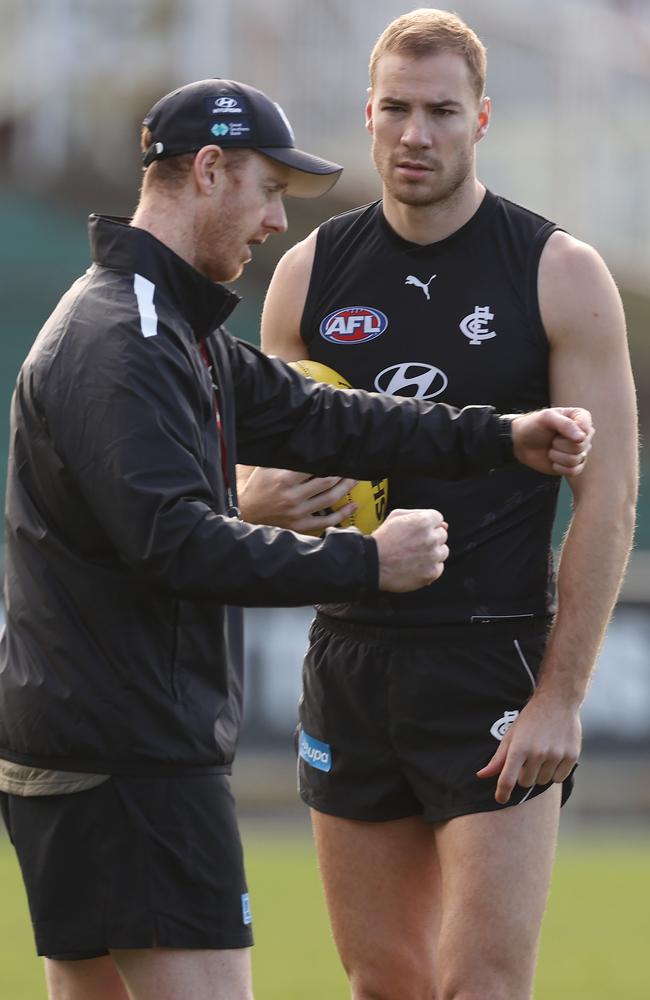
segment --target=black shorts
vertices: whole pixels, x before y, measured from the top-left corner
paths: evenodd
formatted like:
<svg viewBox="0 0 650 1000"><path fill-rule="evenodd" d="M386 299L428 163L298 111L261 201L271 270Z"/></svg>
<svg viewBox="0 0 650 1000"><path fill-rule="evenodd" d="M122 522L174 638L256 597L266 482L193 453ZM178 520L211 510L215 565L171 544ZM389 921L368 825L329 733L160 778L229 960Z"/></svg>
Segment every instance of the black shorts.
<svg viewBox="0 0 650 1000"><path fill-rule="evenodd" d="M305 659L298 739L300 795L306 803L318 811L355 820L384 821L418 815L433 823L466 814L505 808L494 800L497 779L477 779L476 772L490 761L509 725L531 697L547 640L547 622L534 621L448 626L417 630L365 627L318 615L310 631L310 645ZM544 791L549 785L535 785L531 790L516 785L508 805L516 805ZM563 802L567 799L573 786L571 777L563 784Z"/></svg>
<svg viewBox="0 0 650 1000"><path fill-rule="evenodd" d="M235 949L252 945L251 918L234 803L227 775L168 777L113 777L95 789L64 795L24 797L0 793L2 813L20 864L27 893L38 954L60 959L92 958L108 954L110 949L139 949L157 947L188 949Z"/></svg>

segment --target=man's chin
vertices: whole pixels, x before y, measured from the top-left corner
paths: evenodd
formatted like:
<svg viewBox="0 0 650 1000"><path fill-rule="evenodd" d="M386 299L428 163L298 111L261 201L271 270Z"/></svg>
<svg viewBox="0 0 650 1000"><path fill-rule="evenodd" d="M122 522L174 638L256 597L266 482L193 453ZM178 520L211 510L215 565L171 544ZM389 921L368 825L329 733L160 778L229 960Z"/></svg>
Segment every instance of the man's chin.
<svg viewBox="0 0 650 1000"><path fill-rule="evenodd" d="M435 192L409 189L406 190L399 189L397 191L393 191L393 195L398 202L404 205L412 207L425 207L436 203L441 199Z"/></svg>
<svg viewBox="0 0 650 1000"><path fill-rule="evenodd" d="M219 272L219 276L214 278L214 280L220 283L231 283L237 280L243 273L245 266L248 261L245 261L233 266L226 270L225 268Z"/></svg>
<svg viewBox="0 0 650 1000"><path fill-rule="evenodd" d="M409 178L396 173L390 179L390 186L403 197L408 198L427 200L437 195L440 190L446 186L445 177L438 171L432 171L418 178Z"/></svg>
<svg viewBox="0 0 650 1000"><path fill-rule="evenodd" d="M430 182L426 184L419 183L392 183L386 186L389 193L397 202L410 207L427 207L437 205L449 201L456 193L460 185L456 183L441 182L434 184Z"/></svg>

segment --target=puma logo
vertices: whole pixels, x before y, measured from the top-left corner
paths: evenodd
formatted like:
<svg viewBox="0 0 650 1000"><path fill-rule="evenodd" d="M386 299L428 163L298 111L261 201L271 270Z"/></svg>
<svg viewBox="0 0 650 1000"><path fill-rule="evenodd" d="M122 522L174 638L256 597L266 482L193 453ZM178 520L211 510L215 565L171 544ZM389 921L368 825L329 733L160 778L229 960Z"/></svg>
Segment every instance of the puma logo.
<svg viewBox="0 0 650 1000"><path fill-rule="evenodd" d="M437 275L434 273L426 284L413 275L408 275L405 281L405 285L413 285L419 287L423 292L428 300L430 300L429 286L431 282Z"/></svg>

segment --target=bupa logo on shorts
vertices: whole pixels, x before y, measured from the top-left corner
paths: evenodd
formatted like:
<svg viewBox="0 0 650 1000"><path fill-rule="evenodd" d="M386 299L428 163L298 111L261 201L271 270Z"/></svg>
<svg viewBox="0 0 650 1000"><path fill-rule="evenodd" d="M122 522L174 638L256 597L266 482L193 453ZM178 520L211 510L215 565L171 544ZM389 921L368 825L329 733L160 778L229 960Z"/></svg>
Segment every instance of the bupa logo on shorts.
<svg viewBox="0 0 650 1000"><path fill-rule="evenodd" d="M245 925L250 925L252 922L252 915L250 905L249 896L248 892L241 895L242 915L242 920Z"/></svg>
<svg viewBox="0 0 650 1000"><path fill-rule="evenodd" d="M385 314L377 309L365 306L351 306L341 308L327 315L322 321L319 328L321 336L328 341L337 344L359 344L366 343L377 338L387 329L388 320Z"/></svg>
<svg viewBox="0 0 650 1000"><path fill-rule="evenodd" d="M494 722L490 730L491 735L500 742L505 736L511 726L517 718L519 714L519 710L506 710L503 716Z"/></svg>
<svg viewBox="0 0 650 1000"><path fill-rule="evenodd" d="M306 762L315 768L325 772L330 772L332 764L332 757L330 745L320 741L311 736L301 729L299 743L299 755Z"/></svg>

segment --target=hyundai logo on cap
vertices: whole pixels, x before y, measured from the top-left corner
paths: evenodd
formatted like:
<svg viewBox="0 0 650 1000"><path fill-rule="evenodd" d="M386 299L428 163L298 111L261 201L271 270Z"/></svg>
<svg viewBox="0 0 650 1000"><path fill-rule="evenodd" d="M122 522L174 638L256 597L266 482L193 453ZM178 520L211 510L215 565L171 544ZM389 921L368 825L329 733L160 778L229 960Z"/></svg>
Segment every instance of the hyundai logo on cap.
<svg viewBox="0 0 650 1000"><path fill-rule="evenodd" d="M325 193L336 183L343 169L340 165L297 149L292 129L283 110L260 90L237 81L215 78L190 83L171 92L159 100L144 118L143 124L151 132L151 141L143 156L145 168L157 159L198 151L204 146L214 144L224 148L246 148L253 149L290 168L287 193L300 197L315 197Z"/></svg>

